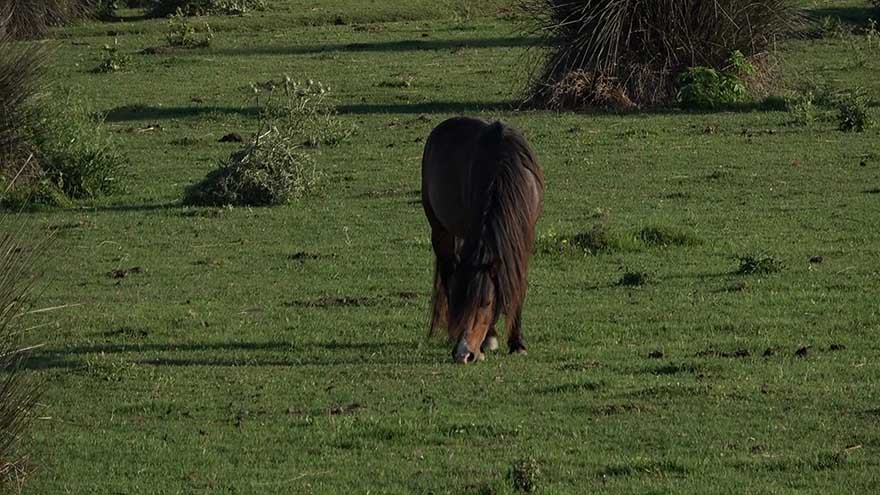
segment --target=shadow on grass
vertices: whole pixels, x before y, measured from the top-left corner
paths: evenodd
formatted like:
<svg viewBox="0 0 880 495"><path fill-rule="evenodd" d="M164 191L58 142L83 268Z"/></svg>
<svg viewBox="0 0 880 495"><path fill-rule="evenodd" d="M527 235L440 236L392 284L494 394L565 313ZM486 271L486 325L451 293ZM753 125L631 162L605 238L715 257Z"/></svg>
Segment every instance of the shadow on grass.
<svg viewBox="0 0 880 495"><path fill-rule="evenodd" d="M873 9L869 7L831 7L829 8L820 8L807 10L807 15L810 20L817 20L826 17L838 18L845 23L857 26L862 26L867 25L868 19L872 18L876 19L880 18L880 9Z"/></svg>
<svg viewBox="0 0 880 495"><path fill-rule="evenodd" d="M336 107L337 112L341 115L398 114L460 113L494 111L510 111L516 109L517 101L504 101L472 102L432 101L413 103L379 103L343 104ZM213 114L230 115L252 118L258 117L259 112L256 107L189 106L185 107L163 107L136 105L119 107L109 110L105 115L105 122L113 123L131 121L157 121L175 119L193 119Z"/></svg>
<svg viewBox="0 0 880 495"><path fill-rule="evenodd" d="M497 37L489 38L449 39L444 40L416 39L395 41L297 46L256 46L221 48L210 51L214 54L234 56L250 56L257 55L282 56L316 54L330 52L387 52L455 50L473 48L498 48L531 47L543 45L541 39L530 37Z"/></svg>
<svg viewBox="0 0 880 495"><path fill-rule="evenodd" d="M414 362L417 358L414 352L397 352L403 348L413 348L413 342L391 341L387 342L324 342L297 344L282 342L267 342L263 343L249 342L221 343L167 344L132 343L128 344L101 344L60 348L42 348L35 351L20 365L24 368L33 370L52 369L76 369L89 367L88 355L156 353L167 353L176 355L136 359L130 361L137 364L162 366L326 366L348 364L399 364L408 357ZM216 352L218 356L179 357L175 354L189 353ZM316 350L341 353L330 357L314 355ZM223 352L251 351L247 354L223 355ZM346 353L360 353L359 357ZM268 351L272 354L259 354Z"/></svg>
<svg viewBox="0 0 880 495"><path fill-rule="evenodd" d="M339 115L406 114L461 114L487 112L531 111L560 113L553 110L546 110L524 106L517 100L479 101L455 101L442 100L407 103L353 103L336 105L336 109ZM141 105L127 105L110 109L104 116L104 122L114 123L130 121L159 121L169 119L190 119L213 115L227 116L232 115L249 118L256 118L260 111L255 107L209 106L172 106L164 107ZM783 111L777 102L757 101L712 109L682 109L673 107L620 111L599 109L565 112L599 118L617 117L636 114L647 115L692 115Z"/></svg>
<svg viewBox="0 0 880 495"><path fill-rule="evenodd" d="M255 118L258 114L258 110L253 107L194 106L176 106L164 107L141 105L126 105L111 109L104 116L104 121L110 123L127 121L148 120L179 119L196 118L211 114L230 115L235 115Z"/></svg>

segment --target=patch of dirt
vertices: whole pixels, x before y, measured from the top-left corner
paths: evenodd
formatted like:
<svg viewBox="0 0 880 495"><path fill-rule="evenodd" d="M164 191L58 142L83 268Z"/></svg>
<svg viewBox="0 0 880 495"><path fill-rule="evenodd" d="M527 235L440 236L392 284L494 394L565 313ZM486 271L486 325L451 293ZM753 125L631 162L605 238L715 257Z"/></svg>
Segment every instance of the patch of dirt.
<svg viewBox="0 0 880 495"><path fill-rule="evenodd" d="M104 337L122 337L145 338L150 334L146 330L129 327L121 327L117 329L105 332L103 334Z"/></svg>
<svg viewBox="0 0 880 495"><path fill-rule="evenodd" d="M288 256L288 260L295 261L301 263L305 263L306 261L315 260L322 258L323 256L319 254L315 253L311 253L303 251L300 251Z"/></svg>
<svg viewBox="0 0 880 495"><path fill-rule="evenodd" d="M770 357L777 354L783 350L781 347L776 346L774 347L769 347L763 352L762 356L765 357Z"/></svg>
<svg viewBox="0 0 880 495"><path fill-rule="evenodd" d="M691 194L684 192L676 192L674 193L666 194L663 199L672 200L687 200L691 198Z"/></svg>
<svg viewBox="0 0 880 495"><path fill-rule="evenodd" d="M403 197L418 197L422 194L420 190L416 190L401 188L387 188L389 189L376 190L372 190L361 193L356 196L358 198L380 198Z"/></svg>
<svg viewBox="0 0 880 495"><path fill-rule="evenodd" d="M143 49L139 53L143 55L158 55L172 53L175 51L171 47L161 46L156 46L154 47L148 47Z"/></svg>
<svg viewBox="0 0 880 495"><path fill-rule="evenodd" d="M342 405L334 405L328 409L328 415L344 415L353 414L366 408L366 406L359 403L355 402L350 404Z"/></svg>
<svg viewBox="0 0 880 495"><path fill-rule="evenodd" d="M403 291L384 296L326 296L315 299L307 300L296 300L286 303L285 306L292 307L328 308L339 307L372 307L382 305L389 306L413 304L411 303L419 298L419 294L414 292Z"/></svg>
<svg viewBox="0 0 880 495"><path fill-rule="evenodd" d="M145 269L136 265L135 267L124 269L115 269L111 270L108 274L109 277L115 279L121 279L126 277L132 274L140 274L145 273Z"/></svg>
<svg viewBox="0 0 880 495"><path fill-rule="evenodd" d="M224 266L225 263L224 260L216 258L210 258L212 259L199 260L192 263L197 266L207 266L216 268Z"/></svg>
<svg viewBox="0 0 880 495"><path fill-rule="evenodd" d="M331 307L355 307L374 306L379 304L379 298L369 297L354 297L343 296L339 297L323 297L311 300L296 300L286 304L289 306L298 307L318 307L322 308Z"/></svg>
<svg viewBox="0 0 880 495"><path fill-rule="evenodd" d="M628 413L634 413L651 412L655 409L650 405L634 403L628 403L626 404L608 404L595 408L593 412L597 415L602 416L609 416Z"/></svg>
<svg viewBox="0 0 880 495"><path fill-rule="evenodd" d="M82 228L92 228L96 226L93 222L81 220L81 221L68 222L59 224L54 224L49 226L49 230L58 232L62 231L75 229Z"/></svg>
<svg viewBox="0 0 880 495"><path fill-rule="evenodd" d="M562 371L573 372L584 372L602 367L601 363L594 361L584 361L582 362L575 362L565 363L559 366L558 370Z"/></svg>
<svg viewBox="0 0 880 495"><path fill-rule="evenodd" d="M732 351L720 351L712 349L701 351L695 354L695 357L707 357L730 358L740 358L751 357L751 352L747 349L743 348L739 348Z"/></svg>

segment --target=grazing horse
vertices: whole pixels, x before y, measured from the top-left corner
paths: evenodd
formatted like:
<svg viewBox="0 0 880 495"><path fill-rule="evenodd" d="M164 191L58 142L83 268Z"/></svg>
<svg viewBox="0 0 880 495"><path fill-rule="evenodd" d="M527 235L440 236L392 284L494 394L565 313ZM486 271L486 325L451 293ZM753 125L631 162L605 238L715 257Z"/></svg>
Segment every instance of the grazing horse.
<svg viewBox="0 0 880 495"><path fill-rule="evenodd" d="M544 182L543 173L532 148L518 131L500 122L489 123L481 119L458 117L445 120L433 130L426 141L422 164L422 204L432 231L431 242L436 256L430 334L436 333L439 327L446 326L449 340L456 343L452 353L455 362L467 363L484 358L483 351L496 349L495 322L504 313L510 353L525 353L521 324L522 307L526 292L528 262L532 253L536 223L541 210Z"/></svg>

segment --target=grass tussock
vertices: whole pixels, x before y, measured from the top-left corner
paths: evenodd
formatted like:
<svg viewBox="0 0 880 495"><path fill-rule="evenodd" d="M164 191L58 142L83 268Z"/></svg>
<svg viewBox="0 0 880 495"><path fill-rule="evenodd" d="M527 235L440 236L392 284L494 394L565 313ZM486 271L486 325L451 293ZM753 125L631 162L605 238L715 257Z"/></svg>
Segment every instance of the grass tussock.
<svg viewBox="0 0 880 495"><path fill-rule="evenodd" d="M51 28L69 23L73 20L82 18L96 13L100 6L102 0L3 0L0 4L0 38L5 36L17 40L41 38L46 36Z"/></svg>
<svg viewBox="0 0 880 495"><path fill-rule="evenodd" d="M19 436L31 418L30 412L36 403L39 387L20 372L20 364L26 353L21 342L21 330L18 325L18 318L27 308L28 295L36 279L34 268L38 257L42 253L43 245L25 242L26 229L13 224L15 219L5 215L0 220L0 288L0 492L20 490L28 471L28 465L19 450Z"/></svg>
<svg viewBox="0 0 880 495"><path fill-rule="evenodd" d="M648 246L657 247L684 246L692 246L702 244L701 240L689 231L678 227L654 225L645 227L637 233L637 238L643 243Z"/></svg>
<svg viewBox="0 0 880 495"><path fill-rule="evenodd" d="M545 61L535 73L527 100L537 106L559 109L576 109L585 107L608 106L620 108L665 105L674 102L679 91L680 78L692 68L703 67L721 73L728 72L734 54L738 52L757 70L742 81L752 91L762 90L772 79L769 75L775 67L768 57L777 38L793 29L798 22L798 7L792 0L720 0L701 2L683 2L679 0L522 0L520 6L535 29L551 47Z"/></svg>
<svg viewBox="0 0 880 495"><path fill-rule="evenodd" d="M24 45L15 43L7 36L0 35L0 184L5 189L23 172L29 155L28 132L22 123L27 121L29 116L29 106L38 91L45 61L45 50L37 45Z"/></svg>

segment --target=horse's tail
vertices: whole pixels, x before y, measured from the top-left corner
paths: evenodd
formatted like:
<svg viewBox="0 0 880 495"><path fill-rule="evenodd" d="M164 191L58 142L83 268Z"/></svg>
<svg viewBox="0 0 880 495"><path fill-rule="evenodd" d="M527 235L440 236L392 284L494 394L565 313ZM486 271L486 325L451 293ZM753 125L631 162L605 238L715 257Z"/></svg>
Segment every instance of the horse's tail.
<svg viewBox="0 0 880 495"><path fill-rule="evenodd" d="M509 318L516 317L526 294L528 262L532 252L535 235L535 224L540 213L541 198L543 194L543 174L534 152L521 133L497 121L485 129L480 138L475 164L492 169L484 198L481 221L474 227L480 230L479 235L469 236L479 244L465 251L471 258L468 262L474 266L491 265L490 274L494 283L496 311L504 312Z"/></svg>

